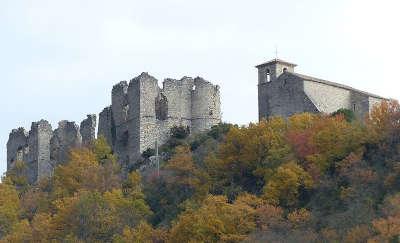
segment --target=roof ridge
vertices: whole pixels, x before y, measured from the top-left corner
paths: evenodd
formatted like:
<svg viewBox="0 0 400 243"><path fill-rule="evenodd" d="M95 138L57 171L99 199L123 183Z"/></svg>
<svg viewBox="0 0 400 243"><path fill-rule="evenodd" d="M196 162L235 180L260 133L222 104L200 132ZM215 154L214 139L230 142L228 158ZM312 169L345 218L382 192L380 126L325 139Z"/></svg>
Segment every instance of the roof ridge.
<svg viewBox="0 0 400 243"><path fill-rule="evenodd" d="M383 99L388 99L381 96L364 91L354 88L350 86L339 83L334 82L306 75L294 72L287 71L286 73L288 73L308 81L316 82L320 83L337 87L360 93L363 94L376 98Z"/></svg>

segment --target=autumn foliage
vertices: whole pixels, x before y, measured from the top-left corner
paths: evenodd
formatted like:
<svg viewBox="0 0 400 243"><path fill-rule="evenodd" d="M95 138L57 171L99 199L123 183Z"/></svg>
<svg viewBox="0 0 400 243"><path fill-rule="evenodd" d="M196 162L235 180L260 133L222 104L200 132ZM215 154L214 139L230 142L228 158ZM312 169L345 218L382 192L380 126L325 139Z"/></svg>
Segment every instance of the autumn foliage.
<svg viewBox="0 0 400 243"><path fill-rule="evenodd" d="M132 166L128 174L121 170L118 159L102 137L97 139L91 146L70 151L70 161L55 168L53 177L41 181L34 185L28 185L24 175L25 162L18 161L15 168L4 176L0 185L0 242L400 242L400 105L394 101L387 101L374 108L365 120L357 120L347 111L339 111L332 114L298 114L286 119L275 117L245 126L221 124L212 128L209 132L187 136L172 136L170 141L160 148L160 171L150 164L151 154L145 156L140 165L148 163L147 167Z"/></svg>

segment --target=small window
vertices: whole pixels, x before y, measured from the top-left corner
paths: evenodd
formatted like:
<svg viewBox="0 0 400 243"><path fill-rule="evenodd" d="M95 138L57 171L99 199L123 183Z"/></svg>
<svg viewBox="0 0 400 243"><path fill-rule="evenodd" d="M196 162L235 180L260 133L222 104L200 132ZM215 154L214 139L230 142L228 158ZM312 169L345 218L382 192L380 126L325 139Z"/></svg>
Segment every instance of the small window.
<svg viewBox="0 0 400 243"><path fill-rule="evenodd" d="M268 69L266 69L266 74L265 72L266 78L266 82L270 82L271 81L270 70Z"/></svg>
<svg viewBox="0 0 400 243"><path fill-rule="evenodd" d="M356 112L356 104L353 104L353 108L352 106L354 112L355 110Z"/></svg>
<svg viewBox="0 0 400 243"><path fill-rule="evenodd" d="M286 66L284 69L283 67L283 72L286 72L287 70Z"/></svg>

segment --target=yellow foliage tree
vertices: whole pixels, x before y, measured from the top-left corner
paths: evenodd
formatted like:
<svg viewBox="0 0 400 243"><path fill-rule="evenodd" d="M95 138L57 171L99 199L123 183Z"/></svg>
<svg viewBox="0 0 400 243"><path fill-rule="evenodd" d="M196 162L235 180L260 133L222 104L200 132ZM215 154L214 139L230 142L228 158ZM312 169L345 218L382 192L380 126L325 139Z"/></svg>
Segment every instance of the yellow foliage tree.
<svg viewBox="0 0 400 243"><path fill-rule="evenodd" d="M33 242L32 235L32 231L28 220L25 219L17 223L13 226L10 234L0 240L0 243L6 243L13 242L11 243L28 242Z"/></svg>
<svg viewBox="0 0 400 243"><path fill-rule="evenodd" d="M4 182L0 184L0 238L10 232L11 228L18 222L18 218L20 211L20 200L17 191L14 186L8 183Z"/></svg>
<svg viewBox="0 0 400 243"><path fill-rule="evenodd" d="M269 202L273 204L278 204L290 206L294 206L297 201L300 189L303 188L307 189L312 187L313 183L310 175L302 168L294 162L289 162L277 168L276 172L272 176L270 180L267 183L264 188L264 198Z"/></svg>
<svg viewBox="0 0 400 243"><path fill-rule="evenodd" d="M178 146L175 150L175 155L170 159L165 167L166 171L171 172L171 175L166 176L166 179L168 187L173 187L189 197L192 193L197 200L202 199L208 192L208 176L205 172L195 165L190 148L186 146Z"/></svg>
<svg viewBox="0 0 400 243"><path fill-rule="evenodd" d="M227 202L227 198L223 196L208 196L200 208L196 210L189 210L181 214L171 230L169 242L239 242L245 239L247 234L256 228L256 209L244 202L248 200L242 200L238 198L237 202L231 204Z"/></svg>
<svg viewBox="0 0 400 243"><path fill-rule="evenodd" d="M221 187L234 184L243 188L248 192L255 188L260 190L264 179L270 176L275 168L292 156L290 147L286 141L286 135L287 125L284 119L275 117L268 120L261 121L257 124L251 124L247 127L232 127L227 134L224 142L220 144L218 151L216 155L211 155L206 159L206 163L209 173L212 177L215 185ZM260 186L260 188L254 187L254 185Z"/></svg>
<svg viewBox="0 0 400 243"><path fill-rule="evenodd" d="M147 223L143 221L136 227L134 228L125 227L121 235L118 235L114 237L113 242L116 243L146 243L165 242L167 238L167 232L161 229L154 229Z"/></svg>

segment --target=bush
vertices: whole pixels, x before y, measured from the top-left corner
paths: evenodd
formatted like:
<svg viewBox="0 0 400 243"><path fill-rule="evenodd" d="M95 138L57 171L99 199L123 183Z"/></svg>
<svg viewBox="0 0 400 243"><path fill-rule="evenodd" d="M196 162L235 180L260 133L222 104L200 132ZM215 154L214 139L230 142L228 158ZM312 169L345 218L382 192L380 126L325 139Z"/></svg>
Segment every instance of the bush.
<svg viewBox="0 0 400 243"><path fill-rule="evenodd" d="M220 123L220 124L213 126L209 132L208 131L208 135L212 137L217 140L218 140L229 131L232 126L231 124L227 123Z"/></svg>
<svg viewBox="0 0 400 243"><path fill-rule="evenodd" d="M185 126L176 126L172 127L170 131L171 131L171 137L178 139L185 139L190 134L190 130L188 126L184 127Z"/></svg>
<svg viewBox="0 0 400 243"><path fill-rule="evenodd" d="M355 116L354 112L348 109L342 108L340 109L339 109L331 114L332 117L339 115L343 115L346 120L346 121L351 122L355 120Z"/></svg>
<svg viewBox="0 0 400 243"><path fill-rule="evenodd" d="M155 149L151 148L146 149L144 152L143 150L142 157L146 158L150 158L150 157L155 155Z"/></svg>

